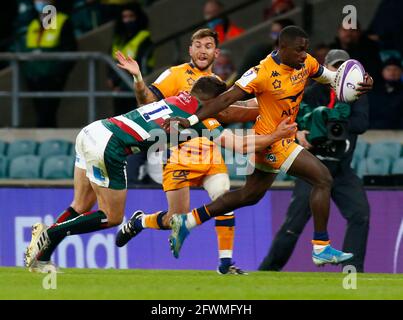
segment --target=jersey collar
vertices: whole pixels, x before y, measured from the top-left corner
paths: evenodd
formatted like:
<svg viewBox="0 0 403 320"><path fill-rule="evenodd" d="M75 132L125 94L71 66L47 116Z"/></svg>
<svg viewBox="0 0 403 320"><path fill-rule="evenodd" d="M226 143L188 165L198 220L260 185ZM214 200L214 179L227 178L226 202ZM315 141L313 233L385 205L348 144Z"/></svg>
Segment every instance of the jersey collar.
<svg viewBox="0 0 403 320"><path fill-rule="evenodd" d="M281 61L278 53L280 52L278 50L274 50L270 55L274 62L282 68L289 71L293 71L294 70L293 68L281 63Z"/></svg>

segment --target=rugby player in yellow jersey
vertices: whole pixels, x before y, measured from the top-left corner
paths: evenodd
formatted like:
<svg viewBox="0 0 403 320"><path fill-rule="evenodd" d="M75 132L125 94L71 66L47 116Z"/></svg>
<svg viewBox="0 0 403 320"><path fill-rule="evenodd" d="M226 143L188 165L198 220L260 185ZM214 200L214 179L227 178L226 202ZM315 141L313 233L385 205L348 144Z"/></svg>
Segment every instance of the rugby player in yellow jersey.
<svg viewBox="0 0 403 320"><path fill-rule="evenodd" d="M257 203L264 195L273 182L277 174L281 170L289 174L303 179L312 185L312 191L310 197L310 206L314 221L314 227L312 259L316 265L337 264L352 258L352 254L339 251L331 247L327 230L330 202L330 194L332 182L332 178L327 168L313 155L295 142L293 138L275 142L263 152L258 152L254 154L255 168L253 174L247 177L246 185L240 189L226 193L211 203L194 210L186 215L173 215L171 222L172 232L170 239L171 249L175 257L178 257L181 246L192 228L216 216L241 207ZM335 73L323 67L311 56L306 52L308 47L308 37L304 30L295 26L289 26L282 30L279 37L279 50L271 53L255 67L246 72L236 83L232 88L209 102L207 107L186 119L180 118L169 120L178 121L184 128L194 124L212 114L216 114L236 101L241 100L248 93L255 94L259 108L259 116L254 127L257 134L269 134L286 117L290 117L295 120L308 78L312 78L322 83L334 83ZM367 73L359 89L361 94L366 92L372 88L373 80ZM169 126L170 121L165 121L165 129Z"/></svg>
<svg viewBox="0 0 403 320"><path fill-rule="evenodd" d="M188 212L190 208L189 186L203 186L213 200L229 190L230 184L226 166L222 157L220 149L213 143L206 138L201 137L193 139L170 150L169 158L163 168L163 189L166 193L168 204L168 210L147 215L140 211L136 211L128 222L118 231L116 245L123 246L144 228L165 229L173 212ZM168 69L159 76L148 88L141 77L141 73L136 62L132 59L124 57L121 53L117 53L118 65L129 72L134 76L136 97L139 104L145 104L163 99L167 97L176 95L181 91L189 91L196 80L203 76L212 75L212 65L219 54L217 33L209 29L200 29L192 35L189 50L191 61ZM231 210L224 215L216 217L215 226L217 236L220 262L217 271L221 274L233 273L238 274L245 274L242 270L234 265L232 260L235 222L234 214ZM252 112L247 114L244 109L237 113L238 118L216 117L220 122L254 121L258 115L257 108ZM136 220L142 221L141 226L137 227Z"/></svg>

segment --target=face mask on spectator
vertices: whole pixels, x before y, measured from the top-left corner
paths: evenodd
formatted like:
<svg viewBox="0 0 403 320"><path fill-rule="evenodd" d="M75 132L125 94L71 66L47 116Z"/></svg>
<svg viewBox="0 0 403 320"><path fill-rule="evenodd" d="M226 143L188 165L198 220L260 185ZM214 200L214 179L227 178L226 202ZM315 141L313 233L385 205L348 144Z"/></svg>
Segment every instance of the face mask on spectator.
<svg viewBox="0 0 403 320"><path fill-rule="evenodd" d="M36 2L34 3L36 11L41 14L46 6L50 4L49 3L45 1L39 1L41 2Z"/></svg>
<svg viewBox="0 0 403 320"><path fill-rule="evenodd" d="M127 32L130 33L134 33L138 31L139 25L137 21L135 20L130 21L124 22L125 27Z"/></svg>
<svg viewBox="0 0 403 320"><path fill-rule="evenodd" d="M276 41L279 37L280 32L270 32L270 38L274 41Z"/></svg>

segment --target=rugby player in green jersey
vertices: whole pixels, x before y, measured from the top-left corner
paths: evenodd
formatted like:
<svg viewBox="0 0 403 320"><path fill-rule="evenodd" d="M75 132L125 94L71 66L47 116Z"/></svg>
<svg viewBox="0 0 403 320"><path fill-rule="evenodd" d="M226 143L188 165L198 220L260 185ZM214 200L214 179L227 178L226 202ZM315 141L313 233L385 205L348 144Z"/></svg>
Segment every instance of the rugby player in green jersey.
<svg viewBox="0 0 403 320"><path fill-rule="evenodd" d="M61 241L67 236L92 232L116 226L123 222L127 190L126 167L126 157L136 151L149 149L156 142L156 136L160 141L166 141L165 147L185 141L189 136L200 135L207 136L222 146L242 153L262 150L274 142L293 135L296 130L296 123L289 123L289 118L280 123L275 132L269 135L253 135L237 136L229 130L224 130L216 119L209 118L189 129L184 130L174 129L167 136L162 127L165 119L172 117L180 117L187 118L193 114L201 107L202 103L217 96L226 90L226 85L215 76L206 76L196 81L191 90L190 94L184 93L156 102L148 104L122 115L107 119L96 121L85 127L81 130L76 139L76 158L74 174L74 198L72 203L57 219L53 225L49 227L39 222L32 226L32 238L25 254L25 264L32 272L47 272L49 268L51 255ZM99 210L91 211L96 201Z"/></svg>

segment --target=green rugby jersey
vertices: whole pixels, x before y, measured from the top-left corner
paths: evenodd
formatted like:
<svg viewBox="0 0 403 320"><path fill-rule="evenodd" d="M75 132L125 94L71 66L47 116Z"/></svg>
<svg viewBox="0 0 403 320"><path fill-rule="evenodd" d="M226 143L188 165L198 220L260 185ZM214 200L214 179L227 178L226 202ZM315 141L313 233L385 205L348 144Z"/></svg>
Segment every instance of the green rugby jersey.
<svg viewBox="0 0 403 320"><path fill-rule="evenodd" d="M164 135L167 143L171 146L175 145L178 140L180 143L184 142L190 137L189 132L192 133L191 138L198 136L205 136L215 138L221 134L223 128L216 119L210 118L198 123L190 128L194 130L185 129L180 131L181 137L175 137L176 142L173 142L172 135L163 131L162 126L165 119L172 117L181 117L186 118L194 114L202 105L196 98L185 92L181 92L178 96L174 96L142 106L127 113L119 116L102 120L103 125L107 128L128 148L137 147L146 149L156 142L155 136Z"/></svg>

